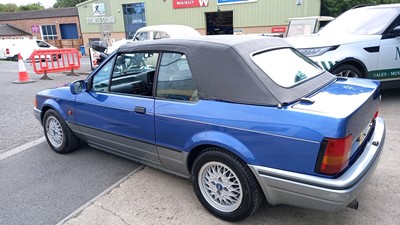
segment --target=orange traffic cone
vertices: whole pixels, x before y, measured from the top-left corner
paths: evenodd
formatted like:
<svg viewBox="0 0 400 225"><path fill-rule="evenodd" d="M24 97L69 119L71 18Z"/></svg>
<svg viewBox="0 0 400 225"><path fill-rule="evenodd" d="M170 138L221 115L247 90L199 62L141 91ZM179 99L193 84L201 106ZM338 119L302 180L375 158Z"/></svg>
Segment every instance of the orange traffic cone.
<svg viewBox="0 0 400 225"><path fill-rule="evenodd" d="M34 80L30 80L30 79L27 72L25 65L19 52L18 54L19 72L19 80L17 81L13 81L13 83L19 84L35 82Z"/></svg>

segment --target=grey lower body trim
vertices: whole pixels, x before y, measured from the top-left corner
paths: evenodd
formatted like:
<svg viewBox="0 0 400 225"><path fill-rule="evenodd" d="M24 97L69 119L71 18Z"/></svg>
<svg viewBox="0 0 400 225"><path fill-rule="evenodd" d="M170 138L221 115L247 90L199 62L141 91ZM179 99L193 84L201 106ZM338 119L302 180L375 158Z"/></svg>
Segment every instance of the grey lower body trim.
<svg viewBox="0 0 400 225"><path fill-rule="evenodd" d="M382 119L377 118L375 129L370 141L366 146L363 153L355 163L342 175L335 179L319 177L280 170L271 168L249 165L260 184L268 201L272 205L281 204L285 204L307 208L326 211L336 211L346 206L354 200L358 196L365 186L375 170L380 158L384 143L385 135L385 126Z"/></svg>
<svg viewBox="0 0 400 225"><path fill-rule="evenodd" d="M187 152L173 150L173 149L157 146L153 143L149 143L138 140L109 133L67 122L68 125L78 138L86 142L92 147L135 161L139 163L159 169L182 177L189 178L190 176L186 163L188 156Z"/></svg>
<svg viewBox="0 0 400 225"><path fill-rule="evenodd" d="M164 169L165 170L184 177L189 178L190 176L187 166L187 162L188 154L187 152L180 151L176 151L172 149L159 146L157 146L157 148L159 155L160 160L162 165Z"/></svg>

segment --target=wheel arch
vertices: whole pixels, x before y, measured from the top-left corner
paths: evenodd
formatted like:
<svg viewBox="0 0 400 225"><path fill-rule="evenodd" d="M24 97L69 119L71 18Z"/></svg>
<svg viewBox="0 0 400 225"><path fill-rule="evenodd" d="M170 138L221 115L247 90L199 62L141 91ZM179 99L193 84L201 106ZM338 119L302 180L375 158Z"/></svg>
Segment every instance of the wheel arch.
<svg viewBox="0 0 400 225"><path fill-rule="evenodd" d="M339 61L333 66L329 69L329 72L331 72L338 68L339 67L343 65L351 65L355 67L360 70L363 75L363 78L366 78L367 76L368 71L367 68L364 63L360 60L356 58L352 57L349 57L344 59L340 61Z"/></svg>
<svg viewBox="0 0 400 225"><path fill-rule="evenodd" d="M246 164L250 164L255 162L255 157L253 153L242 143L234 137L227 134L213 131L203 132L196 135L190 140L199 140L191 143L187 143L188 149L190 149L187 157L186 164L189 173L191 173L192 167L195 160L198 156L209 148L214 147L220 148L221 150L235 155ZM202 137L202 139L197 139Z"/></svg>
<svg viewBox="0 0 400 225"><path fill-rule="evenodd" d="M67 120L67 116L62 109L59 104L55 101L51 99L47 99L43 104L41 111L41 116L40 114L41 121L43 124L43 119L46 112L51 109L55 111L56 111L56 113L60 115L64 120Z"/></svg>

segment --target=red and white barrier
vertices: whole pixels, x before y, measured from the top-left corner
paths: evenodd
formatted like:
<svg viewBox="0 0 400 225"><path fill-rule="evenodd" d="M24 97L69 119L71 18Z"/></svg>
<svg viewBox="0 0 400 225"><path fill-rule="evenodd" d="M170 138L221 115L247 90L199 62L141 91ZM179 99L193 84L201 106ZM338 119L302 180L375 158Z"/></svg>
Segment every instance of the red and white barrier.
<svg viewBox="0 0 400 225"><path fill-rule="evenodd" d="M71 71L66 76L79 76L73 71L80 68L80 59L81 57L78 50L74 48L66 48L62 49L35 50L30 57L31 64L36 74L45 74L41 79L52 79L47 76L48 73Z"/></svg>

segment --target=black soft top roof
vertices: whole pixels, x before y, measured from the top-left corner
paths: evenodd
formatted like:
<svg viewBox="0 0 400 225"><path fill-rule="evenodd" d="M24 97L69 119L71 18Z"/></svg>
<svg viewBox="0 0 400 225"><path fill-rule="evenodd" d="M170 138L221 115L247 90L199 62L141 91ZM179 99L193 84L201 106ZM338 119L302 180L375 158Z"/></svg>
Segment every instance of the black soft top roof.
<svg viewBox="0 0 400 225"><path fill-rule="evenodd" d="M275 105L292 102L305 96L335 79L335 76L325 72L304 82L300 83L293 87L287 88L278 85L273 81L252 61L251 56L256 52L278 48L292 48L284 39L280 38L249 36L218 35L220 36L205 36L193 38L177 39L165 39L153 41L146 41L130 43L124 45L119 48L118 52L122 53L126 53L138 51L165 51L185 53L200 95L204 99L208 99L249 104L262 105ZM289 61L287 66L291 66Z"/></svg>

